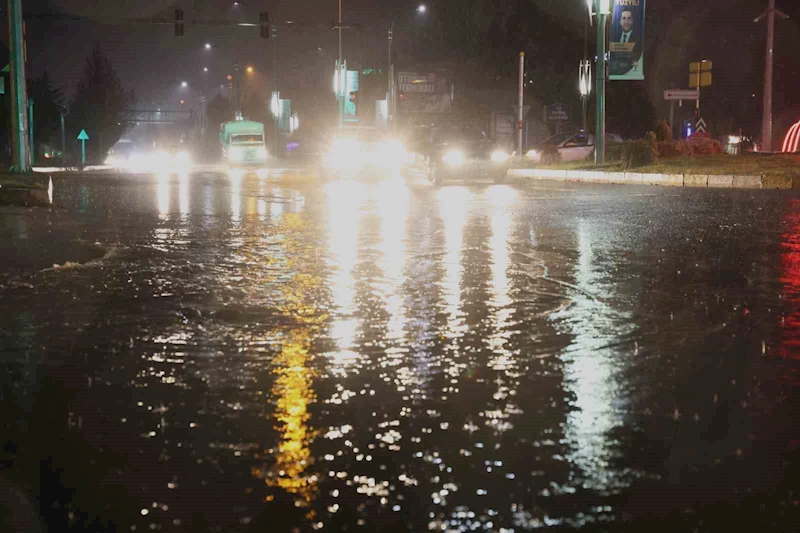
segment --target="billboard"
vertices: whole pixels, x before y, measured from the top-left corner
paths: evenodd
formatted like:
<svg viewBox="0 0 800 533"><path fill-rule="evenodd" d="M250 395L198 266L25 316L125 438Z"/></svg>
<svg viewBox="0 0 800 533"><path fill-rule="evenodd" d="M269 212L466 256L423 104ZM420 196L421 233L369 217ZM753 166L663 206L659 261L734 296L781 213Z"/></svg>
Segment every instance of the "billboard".
<svg viewBox="0 0 800 533"><path fill-rule="evenodd" d="M644 80L644 59L643 55L645 30L645 0L613 0L613 7L609 51L609 80Z"/></svg>
<svg viewBox="0 0 800 533"><path fill-rule="evenodd" d="M447 72L441 71L429 72L399 72L397 76L398 112L402 114L417 113L449 113L451 110L452 96L450 76Z"/></svg>

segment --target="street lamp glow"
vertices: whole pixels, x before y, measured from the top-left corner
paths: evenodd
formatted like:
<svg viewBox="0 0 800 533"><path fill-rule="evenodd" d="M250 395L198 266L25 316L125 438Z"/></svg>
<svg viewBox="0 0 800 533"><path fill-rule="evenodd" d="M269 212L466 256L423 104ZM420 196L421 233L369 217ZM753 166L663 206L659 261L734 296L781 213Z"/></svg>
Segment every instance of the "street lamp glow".
<svg viewBox="0 0 800 533"><path fill-rule="evenodd" d="M204 67L203 70L204 72L208 72L208 67Z"/></svg>
<svg viewBox="0 0 800 533"><path fill-rule="evenodd" d="M252 66L248 66L246 67L246 71L248 74L252 74L254 72L254 68Z"/></svg>
<svg viewBox="0 0 800 533"><path fill-rule="evenodd" d="M209 43L205 43L204 47L205 47L206 50L210 50L212 47L213 46Z"/></svg>
<svg viewBox="0 0 800 533"><path fill-rule="evenodd" d="M426 5L424 4L420 4L417 8L417 12L422 14L426 13L427 9Z"/></svg>
<svg viewBox="0 0 800 533"><path fill-rule="evenodd" d="M186 81L182 81L181 83L181 87L184 88L185 88L189 85L188 84Z"/></svg>

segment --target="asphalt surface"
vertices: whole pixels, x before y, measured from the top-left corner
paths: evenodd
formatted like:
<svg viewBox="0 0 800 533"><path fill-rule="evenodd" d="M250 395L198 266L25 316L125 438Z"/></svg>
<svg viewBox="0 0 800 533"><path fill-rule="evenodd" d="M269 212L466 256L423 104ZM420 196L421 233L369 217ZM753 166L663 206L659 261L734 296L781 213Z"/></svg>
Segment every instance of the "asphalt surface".
<svg viewBox="0 0 800 533"><path fill-rule="evenodd" d="M759 191L687 190L526 182L454 184L436 188L424 183L345 181L319 182L304 173L273 172L267 179L198 173L188 176L54 175L55 209L0 208L0 354L0 441L0 521L8 530L53 531L525 531L534 529L608 531L800 531L800 453L800 200L792 193Z"/></svg>

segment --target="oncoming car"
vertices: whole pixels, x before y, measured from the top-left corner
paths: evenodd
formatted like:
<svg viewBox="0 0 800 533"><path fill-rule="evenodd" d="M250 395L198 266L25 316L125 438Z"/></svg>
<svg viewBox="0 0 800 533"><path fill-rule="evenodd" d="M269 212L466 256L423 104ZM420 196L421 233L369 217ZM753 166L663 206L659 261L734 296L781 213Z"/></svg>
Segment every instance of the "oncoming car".
<svg viewBox="0 0 800 533"><path fill-rule="evenodd" d="M489 178L498 183L505 180L512 153L496 145L481 128L470 126L421 127L415 134L414 159L410 171L425 174L431 183L437 185L449 180L459 180L479 178Z"/></svg>
<svg viewBox="0 0 800 533"><path fill-rule="evenodd" d="M383 176L399 172L406 160L407 154L403 144L398 140L388 137L380 130L374 127L356 126L350 126L334 130L323 144L319 170L320 177L324 179L336 177L371 176Z"/></svg>

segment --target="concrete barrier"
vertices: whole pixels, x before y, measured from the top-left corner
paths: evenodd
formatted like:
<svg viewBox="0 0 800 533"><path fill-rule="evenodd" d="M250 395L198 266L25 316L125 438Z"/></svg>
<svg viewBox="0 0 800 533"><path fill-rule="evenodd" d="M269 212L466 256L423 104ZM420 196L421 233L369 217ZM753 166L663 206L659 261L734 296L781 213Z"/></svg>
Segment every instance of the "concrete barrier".
<svg viewBox="0 0 800 533"><path fill-rule="evenodd" d="M719 188L728 188L733 187L733 175L708 175L708 187Z"/></svg>
<svg viewBox="0 0 800 533"><path fill-rule="evenodd" d="M749 175L714 175L638 173L634 172L604 172L588 170L521 169L510 169L509 176L523 178L591 183L618 184L644 184L648 185L723 188L768 188L789 189L794 186L793 178L784 176L776 177ZM800 187L800 180L798 180L797 187Z"/></svg>
<svg viewBox="0 0 800 533"><path fill-rule="evenodd" d="M708 175L695 175L685 174L684 177L684 186L689 187L708 187Z"/></svg>
<svg viewBox="0 0 800 533"><path fill-rule="evenodd" d="M738 176L733 177L732 187L737 188L747 188L751 189L756 188L762 188L762 180L761 176L743 175Z"/></svg>

